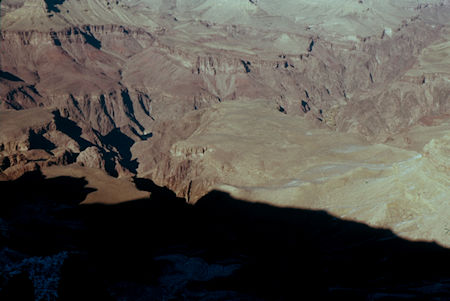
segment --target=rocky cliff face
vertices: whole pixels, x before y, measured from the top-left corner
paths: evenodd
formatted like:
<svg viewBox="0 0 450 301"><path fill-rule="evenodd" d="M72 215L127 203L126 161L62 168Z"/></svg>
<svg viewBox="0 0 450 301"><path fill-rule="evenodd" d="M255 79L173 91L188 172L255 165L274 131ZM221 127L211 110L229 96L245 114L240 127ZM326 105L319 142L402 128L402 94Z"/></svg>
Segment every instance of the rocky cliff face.
<svg viewBox="0 0 450 301"><path fill-rule="evenodd" d="M289 114L300 114L310 111L316 118L329 121L328 125L336 126L341 130L348 130L348 123L360 123L357 116L351 119L347 113L335 122L331 120L337 111L355 111L362 100L370 98L382 99L388 97L381 94L404 75L416 62L418 56L424 48L447 35L443 27L425 22L417 16L407 20L387 34L383 32L364 37L359 36L334 39L314 33L305 32L292 37L298 42L299 48L286 47L287 52L273 51L269 52L262 46L248 51L242 40L244 35L250 36L264 45L263 35L271 32L244 29L240 25L230 32L229 26L218 24L195 25L208 32L205 38L199 39L194 36L196 42L205 48L199 48L185 41L181 43L176 27L161 27L152 31L130 25L67 24L64 29L54 30L27 29L13 30L6 28L2 31L2 68L24 80L24 85L1 90L8 93L3 106L7 108L26 108L41 103L36 92L51 99L42 105L49 106L71 96L95 99L114 90L133 90L144 91L148 98L153 94L163 102L169 97L175 102L185 101L175 111L185 112L224 100L242 98L272 98ZM376 136L387 127L389 132L396 132L405 121L400 117L393 123L386 112L372 111L380 121L369 125L371 131L360 129L363 135ZM442 112L446 109L428 110L417 105L425 92L410 87L411 97L417 100L408 102L418 109L415 121L426 115ZM237 44L233 50L218 50L227 40ZM423 81L424 74L419 74L416 79L406 79L415 82ZM436 108L448 99L438 98ZM425 90L433 90L433 87L424 86ZM132 100L139 107L138 100Z"/></svg>
<svg viewBox="0 0 450 301"><path fill-rule="evenodd" d="M316 153L318 147L333 148L336 136L356 147L375 145L370 154L379 148L378 143L391 143L409 151L418 143L408 133L420 131L427 124L436 140L445 129L450 108L449 61L449 1L434 1L418 6L414 0L395 6L392 1L346 1L339 7L326 1L286 3L275 6L266 2L228 1L227 9L236 14L234 20L220 15L217 4L211 1L164 3L155 0L135 1L60 1L52 3L38 0L16 1L2 1L2 25L0 33L0 49L1 169L3 178L16 178L26 171L40 166L76 164L105 170L112 176L143 176L171 189L192 203L217 185L224 184L234 187L265 187L274 181L297 181L298 172L308 178L321 168L321 159L337 166L336 154L323 158ZM317 129L320 138L331 142L319 145L310 137ZM263 110L246 102L264 99ZM317 23L317 10L331 16ZM348 162L330 170L348 172ZM216 119L228 120L236 125L217 124ZM245 105L226 106L244 101ZM413 150L424 155L423 148ZM256 148L244 146L253 143ZM237 117L229 119L228 113Z"/></svg>

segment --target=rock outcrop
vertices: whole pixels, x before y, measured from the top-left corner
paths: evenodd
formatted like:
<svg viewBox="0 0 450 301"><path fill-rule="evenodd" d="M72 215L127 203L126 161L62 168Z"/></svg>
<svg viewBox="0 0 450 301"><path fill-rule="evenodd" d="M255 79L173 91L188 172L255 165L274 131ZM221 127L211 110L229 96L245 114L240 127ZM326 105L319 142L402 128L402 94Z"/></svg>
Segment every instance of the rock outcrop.
<svg viewBox="0 0 450 301"><path fill-rule="evenodd" d="M194 202L218 184L254 199L263 198L277 204L323 208L334 207L327 203L316 203L318 196L325 197L325 189L335 190L338 184L355 180L357 176L386 179L396 164L422 154L438 172L445 172L446 163L442 162L441 133L447 131L446 123L450 109L449 61L450 7L447 1L433 1L419 6L413 0L395 6L392 1L345 1L339 4L328 1L288 1L277 4L261 1L226 1L221 5L209 0L188 3L181 1L168 5L156 0L134 1L69 1L7 0L1 2L0 59L0 160L2 178L18 178L24 171L55 165L75 164L104 170L112 176L125 178L133 176L149 177L159 184L170 188L190 202ZM371 219L361 209L351 216L371 223L397 226L385 216L410 216L374 206L377 218ZM413 137L409 134L429 123L429 139ZM434 120L440 120L440 131L433 132ZM330 17L317 19L317 10ZM430 185L441 185L440 178L433 179ZM329 152L335 148L359 151ZM407 235L426 235L412 229ZM281 204L276 194L282 190L281 194L285 199ZM336 209L336 214L343 216L350 213ZM356 192L364 182L351 186ZM400 193L400 184L392 190ZM370 156L380 155L379 161Z"/></svg>

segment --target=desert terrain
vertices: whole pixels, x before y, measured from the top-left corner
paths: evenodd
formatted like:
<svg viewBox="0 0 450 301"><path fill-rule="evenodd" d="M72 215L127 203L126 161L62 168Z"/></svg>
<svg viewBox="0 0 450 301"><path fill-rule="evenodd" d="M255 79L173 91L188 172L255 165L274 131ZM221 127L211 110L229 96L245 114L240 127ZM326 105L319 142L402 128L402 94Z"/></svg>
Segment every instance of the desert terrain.
<svg viewBox="0 0 450 301"><path fill-rule="evenodd" d="M306 296L341 297L377 300L385 298L448 298L450 278L443 263L435 274L426 260L446 258L450 244L450 0L342 0L338 1L194 0L2 0L0 12L0 181L4 190L17 196L2 195L4 212L0 217L0 246L10 270L0 280L0 293L9 291L11 277L26 268L11 269L11 262L22 262L30 256L54 256L62 268L75 249L88 257L77 258L104 277L110 272L102 267L123 253L134 256L109 240L115 230L121 243L145 250L136 255L142 262L149 255L154 284L140 287L134 299L156 296L155 300L177 299L198 300L211 296L212 300L290 300L295 292L287 279L271 282L263 293L249 279L260 272L252 268L270 259L269 251L260 256L248 255L264 245L264 232L270 243L284 245L284 251L275 251L277 258L262 275L287 275L289 263L276 261L285 254L297 269L305 263L295 261L294 249L325 263L319 267L308 266L312 279L303 278ZM342 250L359 259L370 253L363 265L384 261L401 269L400 279L412 272L411 280L393 281L394 270L359 271L341 283L337 282L341 260L357 270L358 260L352 263ZM51 233L59 226L59 219L49 218L56 211L60 219L62 244L27 255L26 246L35 240L25 230L44 223ZM123 300L136 284L128 279L121 292L119 281L106 279L111 285L96 296ZM69 289L38 290L34 279L35 297L68 296ZM215 278L236 277L242 273L248 281L240 287L230 282L215 284ZM136 241L147 231L155 236L155 248L147 249ZM117 250L102 260L96 252L104 251L91 232L107 238L97 240ZM219 251L222 239L227 244L228 264ZM367 284L358 283L356 274L367 273ZM13 188L23 185L34 188L17 194ZM172 270L162 269L160 261L171 262ZM417 270L409 271L409 259L417 263ZM253 260L249 271L242 254ZM211 239L212 246L191 243ZM161 234L154 229L159 223L165 225ZM140 221L147 213L155 222ZM426 270L431 279L419 278ZM35 235L48 243L49 236ZM401 254L414 254L402 261ZM279 284L286 294L276 292ZM258 231L246 219L255 221ZM243 243L254 235L253 243ZM305 242L312 248L300 249ZM26 220L36 214L34 223ZM163 232L180 240L166 238ZM182 266L192 264L192 271Z"/></svg>

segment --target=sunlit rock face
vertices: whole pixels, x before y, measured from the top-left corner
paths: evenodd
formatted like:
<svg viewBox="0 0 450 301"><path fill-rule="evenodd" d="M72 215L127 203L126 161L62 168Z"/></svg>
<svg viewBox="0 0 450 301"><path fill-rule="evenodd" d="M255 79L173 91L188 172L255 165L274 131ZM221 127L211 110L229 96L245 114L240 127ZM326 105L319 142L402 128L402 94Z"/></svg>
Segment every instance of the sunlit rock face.
<svg viewBox="0 0 450 301"><path fill-rule="evenodd" d="M212 189L221 189L238 198L297 208L325 209L336 216L392 229L398 234L411 239L434 240L448 246L449 191L450 43L450 5L449 1L330 1L255 1L233 0L221 1L95 0L77 1L5 0L1 2L0 59L0 179L17 179L26 171L52 168L50 174L56 176L57 167L64 166L73 171L84 170L97 180L96 168L129 183L131 176L148 177L193 204Z"/></svg>

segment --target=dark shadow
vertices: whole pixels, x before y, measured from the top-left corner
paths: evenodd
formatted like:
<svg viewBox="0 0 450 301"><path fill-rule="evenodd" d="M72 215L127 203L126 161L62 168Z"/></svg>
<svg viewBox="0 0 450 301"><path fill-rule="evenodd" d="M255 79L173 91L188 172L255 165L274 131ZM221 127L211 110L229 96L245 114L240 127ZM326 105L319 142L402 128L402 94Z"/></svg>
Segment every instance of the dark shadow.
<svg viewBox="0 0 450 301"><path fill-rule="evenodd" d="M155 184L152 180L145 178L133 177L133 181L137 189L142 191L146 191L151 193L150 200L167 200L168 203L173 203L182 204L186 203L185 198L178 198L174 192L168 188L159 186Z"/></svg>
<svg viewBox="0 0 450 301"><path fill-rule="evenodd" d="M0 180L0 190L2 194L2 200L0 204L0 219L7 221L8 237L3 243L0 234L0 246L5 244L9 247L28 254L39 255L48 255L55 251L67 248L73 244L71 235L67 236L67 228L74 221L60 220L57 216L61 211L75 206L82 202L89 193L96 190L85 186L89 183L83 178L75 178L64 176L48 179L40 171L36 170L25 174L16 180L6 182Z"/></svg>
<svg viewBox="0 0 450 301"><path fill-rule="evenodd" d="M0 79L4 79L15 82L22 82L24 81L20 78L8 72L0 70Z"/></svg>
<svg viewBox="0 0 450 301"><path fill-rule="evenodd" d="M11 277L5 284L3 288L0 292L0 300L4 300L31 301L35 301L34 294L34 286L27 273L22 272Z"/></svg>
<svg viewBox="0 0 450 301"><path fill-rule="evenodd" d="M306 113L310 111L311 110L309 105L308 102L307 102L303 100L301 100L301 107L303 112Z"/></svg>
<svg viewBox="0 0 450 301"><path fill-rule="evenodd" d="M133 102L130 97L129 93L127 89L125 89L121 91L121 95L124 106L125 112L128 117L132 121L133 121L136 126L141 130L139 131L144 131L145 129L139 122L136 118L134 112Z"/></svg>
<svg viewBox="0 0 450 301"><path fill-rule="evenodd" d="M0 181L0 189L4 198L0 204L0 216L5 213L5 208L10 205L15 206L19 203L28 203L32 204L41 202L48 203L55 203L63 205L76 205L82 202L90 192L95 191L93 188L85 188L88 183L84 178L75 178L67 176L63 176L47 179L40 170L37 170L26 173L16 180L10 181Z"/></svg>
<svg viewBox="0 0 450 301"><path fill-rule="evenodd" d="M132 133L138 137L143 141L147 140L152 137L153 137L153 133L143 134L138 133L132 126L130 129Z"/></svg>
<svg viewBox="0 0 450 301"><path fill-rule="evenodd" d="M218 232L230 232L234 234L233 240L220 242L224 246L232 246L248 257L247 263L233 277L210 282L215 290L225 288L244 291L262 298L280 299L280 290L286 296L299 296L345 298L367 300L375 296L386 294L386 299L401 299L407 296L424 298L449 296L445 293L449 287L449 250L441 247L434 243L413 242L399 238L389 230L375 229L360 223L341 220L322 211L315 211L273 207L269 205L245 202L231 198L228 194L215 191L198 201L195 207L207 214L211 223L206 223L213 236ZM447 283L447 288L434 294L422 288L428 285L438 285L444 278Z"/></svg>
<svg viewBox="0 0 450 301"><path fill-rule="evenodd" d="M11 161L9 157L8 157L5 156L0 159L0 168L1 170L5 170L11 166Z"/></svg>
<svg viewBox="0 0 450 301"><path fill-rule="evenodd" d="M142 110L143 110L146 115L152 118L153 121L154 119L150 113L150 108L149 104L151 101L150 97L146 94L138 94L138 101ZM147 104L146 102L147 100Z"/></svg>
<svg viewBox="0 0 450 301"><path fill-rule="evenodd" d="M58 289L59 300L71 301L90 300L99 300L103 301L110 300L117 300L109 295L106 287L102 280L97 278L98 276L94 268L95 262L91 265L89 262L89 257L85 255L77 254L66 259L61 269L61 280Z"/></svg>
<svg viewBox="0 0 450 301"><path fill-rule="evenodd" d="M36 133L32 130L30 128L29 135L29 142L30 146L28 147L31 149L42 149L47 151L51 151L52 150L56 147L52 142L45 138L42 134Z"/></svg>
<svg viewBox="0 0 450 301"><path fill-rule="evenodd" d="M53 42L55 46L60 46L62 45L61 41L58 37L56 32L52 31L50 33L50 37L51 37Z"/></svg>
<svg viewBox="0 0 450 301"><path fill-rule="evenodd" d="M241 62L243 65L246 73L250 73L251 71L251 67L250 69L251 63L248 61L241 60Z"/></svg>
<svg viewBox="0 0 450 301"><path fill-rule="evenodd" d="M84 39L86 43L99 50L101 49L102 45L101 46L101 41L95 38L93 34L90 32L90 28L89 26L85 26L84 30L86 30L86 32L84 32L80 30L80 32Z"/></svg>
<svg viewBox="0 0 450 301"><path fill-rule="evenodd" d="M19 110L23 109L23 104L28 104L39 105L36 100L37 96L42 97L37 90L34 85L29 85L27 86L21 86L11 90L7 93L5 103L15 110Z"/></svg>
<svg viewBox="0 0 450 301"><path fill-rule="evenodd" d="M64 0L44 0L46 4L47 12L49 13L53 12L58 13L60 12L60 10L57 6L58 4L58 6L64 3L66 1Z"/></svg>
<svg viewBox="0 0 450 301"><path fill-rule="evenodd" d="M37 96L42 97L42 96L36 88L35 85L29 85L25 87L32 91L32 93L36 94Z"/></svg>
<svg viewBox="0 0 450 301"><path fill-rule="evenodd" d="M310 44L309 45L307 50L309 51L307 52L312 52L313 48L315 44L314 40L311 40Z"/></svg>
<svg viewBox="0 0 450 301"><path fill-rule="evenodd" d="M137 160L132 160L132 155L130 150L133 144L134 144L134 140L129 137L123 133L121 131L119 128L115 128L110 132L106 135L101 137L101 141L106 145L110 145L117 149L121 157L120 164L135 174L138 166Z"/></svg>
<svg viewBox="0 0 450 301"><path fill-rule="evenodd" d="M1 183L0 189L17 189L23 185L30 185L30 193L22 192L6 203L21 203L20 199L33 199L36 191L45 199L60 200L76 196L65 202L66 208L48 216L59 223L45 229L49 234L59 238L53 242L44 239L38 244L58 244L59 248L77 250L63 263L58 291L60 300L177 300L338 300L447 300L450 289L450 267L448 261L450 251L433 243L413 242L399 238L389 230L375 229L360 223L341 220L322 211L283 208L237 200L222 192L212 191L193 205L189 205L167 188L160 187L146 179L134 178L137 188L152 193L149 199L136 200L115 205L76 205L86 192L84 180L70 178L44 179L36 173L13 182ZM23 231L35 232L18 211L0 209L1 217L10 224L23 225ZM6 242L10 248L33 249L36 240L26 235L18 238L22 244L12 244L11 239ZM55 203L46 201L47 207L54 208ZM55 193L41 193L55 188ZM32 182L25 179L32 176Z"/></svg>
<svg viewBox="0 0 450 301"><path fill-rule="evenodd" d="M73 121L65 117L61 116L59 111L55 111L53 112L55 124L57 129L65 134L77 142L80 147L81 152L82 151L84 150L88 147L93 146L93 144L85 139L81 137L82 133L82 129Z"/></svg>
<svg viewBox="0 0 450 301"><path fill-rule="evenodd" d="M117 127L114 120L111 116L108 111L108 106L106 104L106 100L104 94L100 95L99 101L102 109L103 109L103 112L108 119L111 124L115 127Z"/></svg>
<svg viewBox="0 0 450 301"><path fill-rule="evenodd" d="M109 175L113 177L117 178L119 175L116 169L116 159L117 153L112 152L108 152L101 150L102 156L105 162L105 170L107 173Z"/></svg>
<svg viewBox="0 0 450 301"><path fill-rule="evenodd" d="M271 300L326 299L367 300L393 300L408 297L415 299L445 298L450 286L450 272L448 262L449 250L432 243L412 242L399 238L389 230L375 229L360 223L341 220L322 211L317 211L282 208L236 200L225 193L214 191L198 201L195 206L188 205L168 189L159 187L149 180L135 179L136 187L151 192L151 199L134 201L112 206L92 205L82 206L81 211L89 226L91 264L96 266L100 277L110 283L137 282L146 287L159 287L162 280L173 266L171 262L157 260L158 256L173 254L202 259L211 264L237 264L240 268L227 277L217 277L207 281L191 279L169 294L174 299L196 300L196 293L201 292L212 295L222 292L234 293L223 300Z"/></svg>

